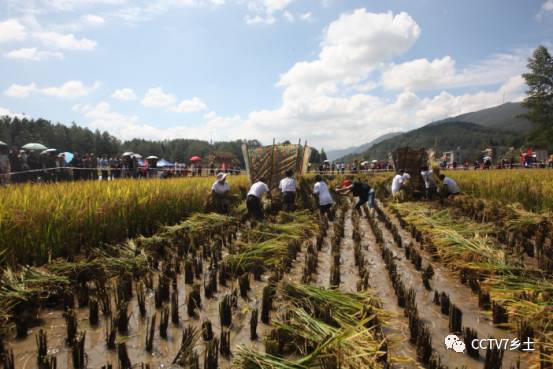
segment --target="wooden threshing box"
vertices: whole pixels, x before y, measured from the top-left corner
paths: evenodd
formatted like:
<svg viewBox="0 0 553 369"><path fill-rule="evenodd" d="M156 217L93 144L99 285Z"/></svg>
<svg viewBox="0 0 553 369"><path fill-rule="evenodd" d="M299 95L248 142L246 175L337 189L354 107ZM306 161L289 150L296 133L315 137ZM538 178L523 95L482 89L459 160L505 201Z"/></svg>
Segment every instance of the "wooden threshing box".
<svg viewBox="0 0 553 369"><path fill-rule="evenodd" d="M301 146L301 140L299 144L275 144L268 146L253 148L249 148L245 143L242 147L243 154L250 183L256 182L259 178L264 177L270 189L277 188L281 179L285 177L285 172L289 169L293 171L296 177L301 176L307 169L308 162L312 149L305 144Z"/></svg>
<svg viewBox="0 0 553 369"><path fill-rule="evenodd" d="M391 154L391 158L393 162L395 170L402 169L411 176L411 184L413 189L423 191L425 190L424 182L420 173L421 171L421 167L428 164L428 155L425 148L416 149L408 147L405 147L394 150Z"/></svg>

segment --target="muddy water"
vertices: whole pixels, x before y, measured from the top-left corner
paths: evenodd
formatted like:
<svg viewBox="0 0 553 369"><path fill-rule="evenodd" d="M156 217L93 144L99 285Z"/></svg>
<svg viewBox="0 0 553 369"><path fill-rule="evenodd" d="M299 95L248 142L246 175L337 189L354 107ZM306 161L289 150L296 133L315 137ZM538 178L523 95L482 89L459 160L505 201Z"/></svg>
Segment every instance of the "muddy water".
<svg viewBox="0 0 553 369"><path fill-rule="evenodd" d="M159 332L160 311L157 311L157 319L153 353L149 353L144 350L146 335L146 318L140 318L137 300L133 298L129 305L130 320L128 336L118 338L126 341L128 353L132 364L149 363L153 369L170 366L178 351L184 326L192 325L201 330L201 322L208 318L212 323L215 337L219 337L220 329L218 303L222 296L236 287L238 283L227 281L228 288L218 286L218 292L210 299L206 299L202 292L202 308L197 319L186 316L186 298L192 287L184 284L184 278L181 274L178 279L180 324L176 326L169 322L168 339L160 339ZM9 345L14 351L17 369L36 369L36 348L35 335L41 327L48 335L48 354L55 354L59 369L72 368L71 351L64 343L66 335L66 325L61 311L49 311L40 314L44 324L29 331L29 336L22 340L12 341ZM233 313L231 332L231 348L243 343L260 350L265 349L261 339L251 342L249 323L251 308L256 307L261 311L261 302L262 290L266 281L252 281L248 299L239 298L238 307ZM105 323L101 317L99 327L91 327L88 323L88 308L77 310L79 331L86 331L85 345L89 368L99 368L107 363L117 364L117 354L105 348ZM147 298L148 317L156 312L153 294L150 292ZM263 337L268 331L268 326L259 321L258 328L258 336ZM204 345L200 337L196 349L200 356L200 362L203 362ZM219 355L219 365L223 368L230 368L230 361Z"/></svg>
<svg viewBox="0 0 553 369"><path fill-rule="evenodd" d="M438 263L431 261L430 256L420 249L420 245L411 237L410 233L401 228L396 217L388 212L390 218L398 228L402 237L404 245L410 243L415 245L423 259L423 269L430 263L435 273L430 283L431 287L439 292L444 292L449 295L451 303L455 304L463 313L463 327L468 327L478 331L478 338L505 338L510 340L516 337L511 332L494 326L491 319L491 313L482 311L478 306L478 298L468 287L460 283L458 274L452 272ZM421 272L417 271L412 263L404 257L404 250L397 247L390 232L381 224L387 245L396 255L398 267L401 272L406 286L414 288L417 294L417 303L420 316L430 325L433 338L433 347L440 355L444 364L465 365L469 368L482 368L483 362L474 360L467 355L458 354L450 350L446 350L442 339L449 334L448 317L441 314L440 307L433 303L434 292L426 290L422 283ZM520 368L530 368L531 354L518 351L506 350L504 354L503 363L504 368L516 367L520 361ZM480 357L484 357L485 353L481 350Z"/></svg>
<svg viewBox="0 0 553 369"><path fill-rule="evenodd" d="M384 331L392 343L391 350L394 355L404 357L410 359L410 362L404 363L396 367L413 368L417 367L416 362L416 347L409 342L409 333L408 322L403 313L403 309L398 306L396 296L391 281L372 231L367 222L361 219L359 223L360 230L364 235L362 238L362 246L367 264L366 267L370 274L370 288L375 291L382 304L382 308L391 314L390 324L384 327Z"/></svg>

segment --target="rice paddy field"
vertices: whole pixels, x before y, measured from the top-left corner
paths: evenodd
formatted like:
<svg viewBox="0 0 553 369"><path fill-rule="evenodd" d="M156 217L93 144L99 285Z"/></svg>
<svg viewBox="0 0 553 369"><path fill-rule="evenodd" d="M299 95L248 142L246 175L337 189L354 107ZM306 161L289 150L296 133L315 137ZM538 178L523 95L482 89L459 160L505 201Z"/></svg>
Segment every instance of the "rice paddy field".
<svg viewBox="0 0 553 369"><path fill-rule="evenodd" d="M444 201L395 202L384 194L390 174L364 177L378 190L379 198L375 212L358 213L351 198L334 196L336 204L330 217L321 217L311 194L312 178L301 179L296 212L286 213L268 205L266 221L256 222L246 219L243 200L227 215L208 212L210 179L191 178L166 181L140 181L27 186L0 190L0 246L3 253L0 282L0 357L4 369L165 368L261 368L265 369L412 368L446 369L553 368L553 225L548 206L537 208L527 201L505 201L486 194L494 184L492 173L507 176L498 180L508 184L507 174L528 186L549 186L532 178L529 171L482 171L480 182L473 172L452 172L466 194ZM532 346L476 347L471 342L491 338L520 342L532 342ZM246 177L230 177L235 198L245 199ZM454 333L466 348L461 354L445 347L444 338ZM326 177L330 188L341 182L341 177ZM547 198L544 187L536 192Z"/></svg>

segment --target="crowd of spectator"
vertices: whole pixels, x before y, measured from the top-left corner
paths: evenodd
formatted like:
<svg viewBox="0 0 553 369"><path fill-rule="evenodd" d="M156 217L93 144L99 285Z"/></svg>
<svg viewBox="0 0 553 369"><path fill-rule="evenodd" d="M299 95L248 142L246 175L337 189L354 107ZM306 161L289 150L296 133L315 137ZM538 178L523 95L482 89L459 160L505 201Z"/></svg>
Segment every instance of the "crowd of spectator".
<svg viewBox="0 0 553 369"><path fill-rule="evenodd" d="M98 155L87 153L74 153L67 157L66 153L59 153L53 150L39 152L26 150L20 150L15 148L9 149L5 146L0 146L0 184L31 182L52 182L86 180L115 180L121 178L165 178L179 176L214 176L221 171L231 174L239 174L241 170L239 166L233 167L221 168L212 163L204 167L200 162L188 164L172 163L163 160L163 165L158 166L158 159L151 157L143 160L139 154L118 156Z"/></svg>

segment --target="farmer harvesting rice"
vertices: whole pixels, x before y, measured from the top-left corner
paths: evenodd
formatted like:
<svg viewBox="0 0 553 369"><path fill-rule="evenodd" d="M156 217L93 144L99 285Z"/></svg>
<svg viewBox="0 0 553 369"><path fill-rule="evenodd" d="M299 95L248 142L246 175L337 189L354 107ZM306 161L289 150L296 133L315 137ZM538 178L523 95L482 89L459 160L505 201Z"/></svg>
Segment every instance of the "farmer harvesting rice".
<svg viewBox="0 0 553 369"><path fill-rule="evenodd" d="M355 206L355 208L361 216L361 210L364 204L368 203L370 209L374 208L374 190L366 183L358 179L348 186L340 188L336 188L336 192L341 195L346 195L350 193L355 197L358 197L359 199Z"/></svg>
<svg viewBox="0 0 553 369"><path fill-rule="evenodd" d="M213 194L217 196L223 197L229 194L230 188L229 184L226 182L226 178L228 174L221 172L216 175L216 180L213 184L211 189Z"/></svg>
<svg viewBox="0 0 553 369"><path fill-rule="evenodd" d="M293 176L294 174L292 170L286 170L286 177L281 180L279 184L279 189L281 190L282 194L283 209L287 211L293 211L295 207L296 189L297 187L296 182Z"/></svg>
<svg viewBox="0 0 553 369"><path fill-rule="evenodd" d="M425 185L426 192L425 195L427 200L431 200L436 193L436 183L433 171L429 169L429 167L425 165L421 167L421 175L424 181Z"/></svg>
<svg viewBox="0 0 553 369"><path fill-rule="evenodd" d="M211 191L213 203L218 211L222 213L228 213L231 201L230 196L230 187L226 180L227 174L221 172L217 174L216 179L212 186Z"/></svg>
<svg viewBox="0 0 553 369"><path fill-rule="evenodd" d="M442 174L439 177L443 187L443 191L441 191L442 197L446 197L459 194L461 192L459 187L457 183L453 179Z"/></svg>
<svg viewBox="0 0 553 369"><path fill-rule="evenodd" d="M263 219L263 212L261 200L263 196L266 192L268 197L271 198L271 194L269 189L265 182L266 182L262 176L259 180L252 185L247 195L246 203L249 216L259 220Z"/></svg>
<svg viewBox="0 0 553 369"><path fill-rule="evenodd" d="M397 174L393 177L391 186L391 190L393 197L398 198L398 200L401 195L401 192L402 186L404 182L404 173L403 169L399 169L396 173Z"/></svg>
<svg viewBox="0 0 553 369"><path fill-rule="evenodd" d="M333 203L333 201L326 184L322 179L321 175L316 175L315 178L316 184L315 182L313 193L314 195L318 196L319 200L319 208L322 215L326 214L327 216L330 214L330 210Z"/></svg>

